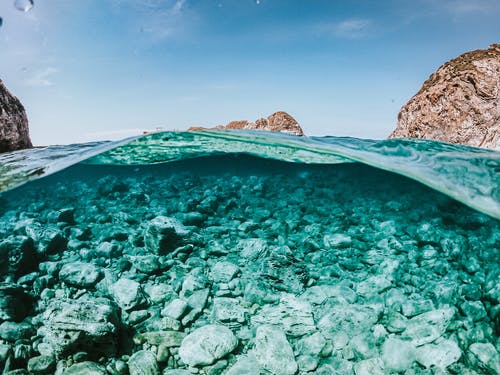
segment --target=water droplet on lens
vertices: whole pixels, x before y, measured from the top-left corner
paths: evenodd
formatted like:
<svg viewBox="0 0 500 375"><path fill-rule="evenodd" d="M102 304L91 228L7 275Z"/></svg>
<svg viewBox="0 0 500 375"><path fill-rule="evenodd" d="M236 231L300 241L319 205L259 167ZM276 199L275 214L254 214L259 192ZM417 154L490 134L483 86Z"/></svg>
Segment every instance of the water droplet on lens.
<svg viewBox="0 0 500 375"><path fill-rule="evenodd" d="M15 0L14 3L15 8L21 11L26 12L30 11L33 7L34 5L34 1L32 0Z"/></svg>

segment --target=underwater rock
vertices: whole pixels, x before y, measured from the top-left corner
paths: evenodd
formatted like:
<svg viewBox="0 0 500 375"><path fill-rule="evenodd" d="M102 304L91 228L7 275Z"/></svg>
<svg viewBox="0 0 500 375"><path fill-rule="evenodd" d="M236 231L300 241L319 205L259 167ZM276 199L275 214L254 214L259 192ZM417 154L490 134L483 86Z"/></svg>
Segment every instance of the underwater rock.
<svg viewBox="0 0 500 375"><path fill-rule="evenodd" d="M162 309L161 314L163 316L167 316L172 318L173 319L178 320L182 318L188 310L189 309L189 305L186 301L177 298L171 301Z"/></svg>
<svg viewBox="0 0 500 375"><path fill-rule="evenodd" d="M268 256L262 258L255 262L255 273L260 275L262 281L270 291L283 291L298 294L303 290L308 278L308 273L304 263L297 258L288 246L279 246L270 248ZM251 280L244 279L251 282L255 281L253 274Z"/></svg>
<svg viewBox="0 0 500 375"><path fill-rule="evenodd" d="M106 370L103 366L99 365L96 363L88 361L83 362L74 364L62 372L62 375L106 375L108 374Z"/></svg>
<svg viewBox="0 0 500 375"><path fill-rule="evenodd" d="M162 268L160 261L160 257L153 255L145 255L139 256L131 256L130 259L132 264L139 272L147 274L152 274L158 271Z"/></svg>
<svg viewBox="0 0 500 375"><path fill-rule="evenodd" d="M285 335L282 329L278 327L270 325L263 325L256 328L255 347L252 353L254 354L258 362L262 368L276 375L292 375L296 373L298 369L298 366L295 360L292 348Z"/></svg>
<svg viewBox="0 0 500 375"><path fill-rule="evenodd" d="M386 369L399 372L410 368L412 364L416 359L415 350L416 348L414 344L409 341L405 340L401 340L397 338L393 337L389 337L384 343L382 347L382 359L384 363Z"/></svg>
<svg viewBox="0 0 500 375"><path fill-rule="evenodd" d="M236 361L228 370L224 375L253 375L261 373L261 369L255 357L251 352L247 355L242 355L238 356Z"/></svg>
<svg viewBox="0 0 500 375"><path fill-rule="evenodd" d="M152 284L148 283L144 285L143 289L149 300L153 304L161 304L176 298L177 296L171 284L161 282L163 283L158 283Z"/></svg>
<svg viewBox="0 0 500 375"><path fill-rule="evenodd" d="M88 300L60 300L54 299L41 315L41 322L43 326L39 328L38 334L43 337L43 341L49 345L53 354L57 356L75 349L86 350L96 355L112 355L116 350L119 319L119 308L108 300L103 298Z"/></svg>
<svg viewBox="0 0 500 375"><path fill-rule="evenodd" d="M246 239L240 239L235 249L240 252L241 257L250 260L255 260L266 253L268 248L268 244L264 239L256 238L250 238Z"/></svg>
<svg viewBox="0 0 500 375"><path fill-rule="evenodd" d="M30 220L25 227L26 234L35 241L37 253L44 255L55 253L62 250L66 247L68 240L61 229L54 225L44 225L34 220Z"/></svg>
<svg viewBox="0 0 500 375"><path fill-rule="evenodd" d="M398 125L389 138L403 138L401 137L432 139L452 143L458 143L471 146L495 149L500 149L500 112L498 108L500 93L500 44L493 44L486 50L477 50L463 54L443 65L425 81L418 93L401 109L398 115Z"/></svg>
<svg viewBox="0 0 500 375"><path fill-rule="evenodd" d="M33 240L31 238L24 236L10 236L5 239L0 241L0 275L10 274L16 276L24 275L36 269L37 259Z"/></svg>
<svg viewBox="0 0 500 375"><path fill-rule="evenodd" d="M264 325L268 324L275 325L279 325L287 335L294 337L298 337L313 333L316 329L311 305L306 301L300 300L292 294L283 293L278 306L265 305L259 312L252 316L251 321L254 326Z"/></svg>
<svg viewBox="0 0 500 375"><path fill-rule="evenodd" d="M232 121L226 125L221 125L208 129L225 130L237 129L248 130L259 130L275 132L280 132L303 136L304 134L303 130L295 119L287 113L282 111L278 111L265 118L261 118L252 123L246 120ZM190 131L205 130L208 128L200 127L192 127L187 130Z"/></svg>
<svg viewBox="0 0 500 375"><path fill-rule="evenodd" d="M136 281L125 278L121 278L111 286L111 292L116 302L122 309L127 310L131 310L141 305L144 301L144 296L140 284Z"/></svg>
<svg viewBox="0 0 500 375"><path fill-rule="evenodd" d="M487 374L500 374L500 354L496 350L494 346L490 343L473 343L468 349L467 355L467 359L472 366L479 371L483 372Z"/></svg>
<svg viewBox="0 0 500 375"><path fill-rule="evenodd" d="M158 255L163 255L174 250L182 238L189 234L189 230L179 221L177 219L163 216L158 216L153 219L147 224L144 234L144 242L146 249L151 253Z"/></svg>
<svg viewBox="0 0 500 375"><path fill-rule="evenodd" d="M212 266L210 274L210 278L215 282L224 283L228 283L238 274L239 270L238 266L237 266L232 263L226 261L222 261L216 263Z"/></svg>
<svg viewBox="0 0 500 375"><path fill-rule="evenodd" d="M33 147L29 135L28 121L25 110L18 98L12 95L6 87L2 80L0 80L0 153L5 152L24 149Z"/></svg>
<svg viewBox="0 0 500 375"><path fill-rule="evenodd" d="M295 349L296 361L300 371L314 371L318 367L320 358L321 358L330 354L329 349L330 348L322 334L317 332L309 336L304 337L295 343Z"/></svg>
<svg viewBox="0 0 500 375"><path fill-rule="evenodd" d="M33 326L26 322L17 323L8 321L6 321L0 324L0 338L7 341L14 342L18 340L31 338L31 336L35 334L35 330Z"/></svg>
<svg viewBox="0 0 500 375"><path fill-rule="evenodd" d="M0 283L0 320L19 322L28 316L32 309L32 297L19 285L8 283Z"/></svg>
<svg viewBox="0 0 500 375"><path fill-rule="evenodd" d="M324 337L320 332L316 332L308 336L303 337L296 343L295 348L299 355L320 356L320 355L327 344L327 342Z"/></svg>
<svg viewBox="0 0 500 375"><path fill-rule="evenodd" d="M139 335L138 339L142 342L146 342L151 345L154 345L160 348L161 347L169 348L176 347L180 347L184 339L187 335L186 333L178 331L160 330L162 331L150 331Z"/></svg>
<svg viewBox="0 0 500 375"><path fill-rule="evenodd" d="M379 319L378 313L370 306L358 304L349 304L342 302L335 302L330 305L325 305L320 309L321 313L317 326L320 332L328 339L334 339L339 332L347 332L352 336L354 336L370 329Z"/></svg>
<svg viewBox="0 0 500 375"><path fill-rule="evenodd" d="M234 298L220 297L216 297L213 301L213 319L218 322L223 323L237 323L242 324L245 320L245 310L240 304L239 300Z"/></svg>
<svg viewBox="0 0 500 375"><path fill-rule="evenodd" d="M366 359L358 362L354 364L354 373L357 375L385 375L386 373L383 362L380 358L369 358L371 359Z"/></svg>
<svg viewBox="0 0 500 375"><path fill-rule="evenodd" d="M191 366L210 365L234 350L238 344L238 340L231 331L227 327L220 325L206 325L190 333L183 341L179 349L179 354L183 362Z"/></svg>
<svg viewBox="0 0 500 375"><path fill-rule="evenodd" d="M40 375L54 373L56 365L55 357L51 356L41 355L39 356L30 358L27 365L27 369L30 374Z"/></svg>
<svg viewBox="0 0 500 375"><path fill-rule="evenodd" d="M451 308L442 308L444 309L433 310L416 316L409 320L408 320L405 331L402 334L402 338L409 339L417 346L432 342L441 336L446 330L452 318L455 314L455 310Z"/></svg>
<svg viewBox="0 0 500 375"><path fill-rule="evenodd" d="M417 348L415 353L417 362L427 368L433 367L441 368L443 369L458 361L461 357L462 353L457 343L452 340L443 340L438 342L424 345Z"/></svg>
<svg viewBox="0 0 500 375"><path fill-rule="evenodd" d="M159 375L160 373L156 357L151 351L147 350L142 350L133 354L128 361L129 375Z"/></svg>
<svg viewBox="0 0 500 375"><path fill-rule="evenodd" d="M82 288L88 288L94 286L97 282L101 275L100 271L97 267L90 263L78 262L71 262L63 265L59 272L59 277L62 281L68 285L77 287Z"/></svg>

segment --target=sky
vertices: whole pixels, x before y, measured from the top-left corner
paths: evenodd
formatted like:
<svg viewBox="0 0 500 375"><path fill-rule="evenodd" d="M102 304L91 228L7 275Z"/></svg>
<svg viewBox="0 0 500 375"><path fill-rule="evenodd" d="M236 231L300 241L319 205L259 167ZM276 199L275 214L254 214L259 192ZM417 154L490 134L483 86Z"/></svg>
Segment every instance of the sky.
<svg viewBox="0 0 500 375"><path fill-rule="evenodd" d="M108 139L117 139L157 128L182 130L192 126L214 126L241 119L254 120L280 110L286 111L297 119L307 135L327 135L382 139L387 137L396 126L399 109L417 92L425 80L443 63L467 51L486 48L491 44L500 42L500 0L132 0L34 0L34 6L27 12L16 9L29 0L0 0L0 78L25 106L29 118L31 139L35 145L62 144Z"/></svg>

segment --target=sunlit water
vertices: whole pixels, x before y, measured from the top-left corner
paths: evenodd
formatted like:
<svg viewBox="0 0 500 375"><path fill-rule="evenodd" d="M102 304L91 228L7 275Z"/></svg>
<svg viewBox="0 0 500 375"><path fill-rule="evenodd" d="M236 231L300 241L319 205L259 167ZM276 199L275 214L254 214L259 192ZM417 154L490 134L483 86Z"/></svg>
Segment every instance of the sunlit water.
<svg viewBox="0 0 500 375"><path fill-rule="evenodd" d="M500 372L500 230L499 153L429 141L394 140L376 141L334 137L308 138L253 132L157 133L121 142L63 146L0 155L0 186L5 190L0 199L0 355L3 370L28 369L31 373L162 374L296 374L495 374Z"/></svg>

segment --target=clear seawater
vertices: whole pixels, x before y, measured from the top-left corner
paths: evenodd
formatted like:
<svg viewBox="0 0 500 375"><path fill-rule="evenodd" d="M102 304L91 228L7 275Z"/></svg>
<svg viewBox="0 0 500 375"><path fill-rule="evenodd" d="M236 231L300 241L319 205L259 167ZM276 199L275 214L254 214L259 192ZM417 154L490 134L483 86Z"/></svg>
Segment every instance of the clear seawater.
<svg viewBox="0 0 500 375"><path fill-rule="evenodd" d="M0 155L0 361L4 373L117 374L493 374L500 373L500 152L414 139L378 141L330 137L300 137L254 132L192 132L164 132L122 141L51 147Z"/></svg>

